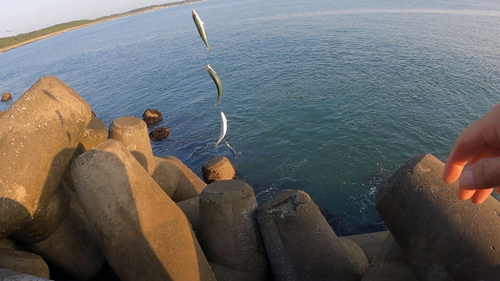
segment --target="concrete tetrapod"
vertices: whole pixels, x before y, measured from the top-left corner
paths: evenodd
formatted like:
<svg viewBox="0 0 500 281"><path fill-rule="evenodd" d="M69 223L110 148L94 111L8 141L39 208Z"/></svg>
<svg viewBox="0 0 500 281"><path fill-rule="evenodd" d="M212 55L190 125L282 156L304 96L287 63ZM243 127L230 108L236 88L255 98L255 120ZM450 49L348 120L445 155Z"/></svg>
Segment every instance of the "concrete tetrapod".
<svg viewBox="0 0 500 281"><path fill-rule="evenodd" d="M307 193L297 190L283 190L258 208L258 221L275 280L360 280L368 264L366 258L360 262L358 251L351 254L345 248Z"/></svg>
<svg viewBox="0 0 500 281"><path fill-rule="evenodd" d="M39 256L34 254L22 251L17 250L5 249L0 249L0 268L4 268L31 275L36 276L43 278L50 278L49 269L47 265L43 259Z"/></svg>
<svg viewBox="0 0 500 281"><path fill-rule="evenodd" d="M117 140L122 142L144 168L162 188L167 194L177 202L198 196L201 191L206 185L191 171L184 164L180 165L170 158L164 158L154 157L146 123L138 117L124 116L114 120L110 126L109 133L110 138ZM181 195L174 196L174 191ZM190 171L185 171L184 167Z"/></svg>
<svg viewBox="0 0 500 281"><path fill-rule="evenodd" d="M176 203L177 205L183 212L186 216L190 222L193 230L197 236L198 238L199 230L199 197L196 197L186 200Z"/></svg>
<svg viewBox="0 0 500 281"><path fill-rule="evenodd" d="M150 176L121 142L111 139L77 157L72 164L72 179L84 211L97 236L102 249L109 263L121 280L216 280L185 215Z"/></svg>
<svg viewBox="0 0 500 281"><path fill-rule="evenodd" d="M217 181L235 179L236 177L236 171L234 167L227 157L221 156L213 156L205 162L202 166L202 172L204 181L208 184Z"/></svg>
<svg viewBox="0 0 500 281"><path fill-rule="evenodd" d="M456 195L458 183L449 185L444 183L442 179L444 164L431 154L414 156L398 170L378 191L376 201L376 208L418 276L420 280L498 280L500 275L500 241L499 237L500 229L500 202L490 197L482 205L475 205L468 201L460 201Z"/></svg>
<svg viewBox="0 0 500 281"><path fill-rule="evenodd" d="M40 255L50 264L55 265L66 272L71 274L81 280L88 280L95 276L101 269L105 263L105 258L99 246L97 239L84 215L77 197L75 193L71 191L61 182L60 188L64 189L64 193L70 200L70 204L65 218L60 225L51 235L42 241L25 246L32 252Z"/></svg>
<svg viewBox="0 0 500 281"><path fill-rule="evenodd" d="M101 143L107 140L108 136L108 130L102 121L96 118L97 117L93 117L79 140L79 144L73 156L73 159ZM69 164L64 173L63 178L67 186L70 190L74 192L74 189L71 178Z"/></svg>
<svg viewBox="0 0 500 281"><path fill-rule="evenodd" d="M39 240L49 235L60 223L61 217L53 217L45 213L51 210L47 207L53 200L53 195L57 189L65 168L69 163L78 144L81 135L91 120L91 111L89 105L73 90L55 77L44 77L39 80L8 109L0 118L0 152L3 164L0 168L0 231L0 239L7 237L23 226L27 230L36 230L37 234L31 236Z"/></svg>
<svg viewBox="0 0 500 281"><path fill-rule="evenodd" d="M18 272L8 269L4 269L0 268L0 280L22 281L49 281L51 280L26 274Z"/></svg>
<svg viewBox="0 0 500 281"><path fill-rule="evenodd" d="M257 202L252 187L242 181L236 180L225 180L212 183L205 188L199 197L199 213L200 237L204 238L199 241L209 261L218 265L242 272L252 276L254 280L270 280L272 275L256 220Z"/></svg>

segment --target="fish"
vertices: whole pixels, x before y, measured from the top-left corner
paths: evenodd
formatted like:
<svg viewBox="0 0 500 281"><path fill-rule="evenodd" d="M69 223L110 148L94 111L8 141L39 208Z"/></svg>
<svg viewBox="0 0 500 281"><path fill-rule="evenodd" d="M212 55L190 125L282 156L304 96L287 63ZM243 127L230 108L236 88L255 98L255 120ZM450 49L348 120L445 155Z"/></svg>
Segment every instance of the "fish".
<svg viewBox="0 0 500 281"><path fill-rule="evenodd" d="M209 74L212 78L215 83L217 88L218 94L217 100L213 108L215 108L219 102L220 99L222 94L222 87L221 82L215 71L213 70L209 64L207 64L206 67L206 69Z"/></svg>
<svg viewBox="0 0 500 281"><path fill-rule="evenodd" d="M219 143L223 140L226 134L227 130L227 120L223 112L221 110L220 116L221 114L221 130L220 135L218 141L215 143L215 147L217 147Z"/></svg>
<svg viewBox="0 0 500 281"><path fill-rule="evenodd" d="M192 16L198 31L201 38L207 48L207 54L210 49L209 45L208 44L206 35L204 27L204 23L200 18L198 14L197 14L195 10L192 10Z"/></svg>

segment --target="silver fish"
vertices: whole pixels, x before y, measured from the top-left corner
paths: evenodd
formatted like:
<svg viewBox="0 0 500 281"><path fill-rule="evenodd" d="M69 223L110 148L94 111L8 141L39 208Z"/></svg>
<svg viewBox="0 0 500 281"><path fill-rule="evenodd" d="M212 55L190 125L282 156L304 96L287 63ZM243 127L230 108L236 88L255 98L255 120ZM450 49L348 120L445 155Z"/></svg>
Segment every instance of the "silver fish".
<svg viewBox="0 0 500 281"><path fill-rule="evenodd" d="M192 16L199 33L202 40L203 41L207 48L207 54L210 48L208 44L206 35L204 27L204 23L200 18L198 14L197 14L195 10L192 10Z"/></svg>
<svg viewBox="0 0 500 281"><path fill-rule="evenodd" d="M222 87L221 82L215 71L213 70L209 64L207 64L206 67L206 69L209 74L212 78L216 85L218 93L218 95L216 103L214 106L214 108L216 107L221 97L222 91Z"/></svg>
<svg viewBox="0 0 500 281"><path fill-rule="evenodd" d="M220 116L221 114L221 130L220 135L218 141L215 143L215 147L217 147L219 143L223 140L226 134L227 130L227 120L223 112L221 110Z"/></svg>

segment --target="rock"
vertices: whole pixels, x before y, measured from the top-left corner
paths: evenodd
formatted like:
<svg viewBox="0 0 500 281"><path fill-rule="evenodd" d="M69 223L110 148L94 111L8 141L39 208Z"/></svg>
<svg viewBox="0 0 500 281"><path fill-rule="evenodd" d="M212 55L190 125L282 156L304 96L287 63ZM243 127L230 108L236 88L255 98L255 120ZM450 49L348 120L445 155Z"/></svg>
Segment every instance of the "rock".
<svg viewBox="0 0 500 281"><path fill-rule="evenodd" d="M77 157L72 163L72 179L83 209L97 236L108 262L121 280L216 280L185 215L151 177L121 142L111 139Z"/></svg>
<svg viewBox="0 0 500 281"><path fill-rule="evenodd" d="M22 273L10 270L11 269L1 269L0 267L0 280L25 281L51 281L48 279L42 278L31 275L29 275Z"/></svg>
<svg viewBox="0 0 500 281"><path fill-rule="evenodd" d="M81 136L91 119L90 107L76 92L55 77L44 77L39 80L0 117L0 152L3 164L0 168L0 232L0 239L10 236L15 232L24 237L24 242L31 243L41 241L50 235L60 224L65 216L63 211L69 205L66 200L61 199L59 195L54 196L58 189L64 170L71 160Z"/></svg>
<svg viewBox="0 0 500 281"><path fill-rule="evenodd" d="M223 156L213 156L204 163L202 167L202 172L204 180L207 184L217 181L235 179L236 177L236 171L234 167L229 160L229 159Z"/></svg>
<svg viewBox="0 0 500 281"><path fill-rule="evenodd" d="M158 141L168 137L169 133L169 129L165 127L155 128L149 135L150 137L153 141Z"/></svg>
<svg viewBox="0 0 500 281"><path fill-rule="evenodd" d="M143 114L142 116L145 123L149 126L149 125L153 125L159 123L163 118L162 114L159 110L153 109L147 109Z"/></svg>
<svg viewBox="0 0 500 281"><path fill-rule="evenodd" d="M482 205L476 205L467 200L463 201L457 199L456 194L458 187L458 182L448 185L443 182L442 175L445 164L431 154L414 156L398 170L378 191L376 199L376 208L420 280L497 280L500 275L500 255L498 251L500 244L498 237L500 230L500 222L498 218L500 211L500 202L490 196Z"/></svg>
<svg viewBox="0 0 500 281"><path fill-rule="evenodd" d="M43 278L50 278L49 269L47 265L43 259L39 256L31 253L15 250L7 249L0 249L0 268L9 269L14 271L31 275ZM5 279L0 278L1 281Z"/></svg>
<svg viewBox="0 0 500 281"><path fill-rule="evenodd" d="M4 114L4 111L0 111L0 116Z"/></svg>
<svg viewBox="0 0 500 281"><path fill-rule="evenodd" d="M264 242L269 261L270 261L275 280L360 280L367 266L366 258L359 264L359 252L351 253L340 241L307 193L296 190L283 190L258 208L258 221Z"/></svg>
<svg viewBox="0 0 500 281"><path fill-rule="evenodd" d="M199 241L207 258L211 262L227 268L245 273L255 280L272 280L272 275L256 219L257 203L252 187L242 181L236 180L227 180L212 183L204 189L199 198L199 213L200 237L204 237Z"/></svg>
<svg viewBox="0 0 500 281"><path fill-rule="evenodd" d="M3 93L1 100L2 101L6 101L10 99L11 99L11 94L9 93Z"/></svg>
<svg viewBox="0 0 500 281"><path fill-rule="evenodd" d="M94 111L91 111L92 117L96 118L96 115Z"/></svg>

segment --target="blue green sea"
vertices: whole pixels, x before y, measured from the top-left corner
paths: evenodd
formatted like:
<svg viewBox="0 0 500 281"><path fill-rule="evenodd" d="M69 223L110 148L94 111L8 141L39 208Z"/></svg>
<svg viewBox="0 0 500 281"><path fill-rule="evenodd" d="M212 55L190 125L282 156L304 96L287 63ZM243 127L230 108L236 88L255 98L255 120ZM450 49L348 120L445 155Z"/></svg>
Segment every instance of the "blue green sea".
<svg viewBox="0 0 500 281"><path fill-rule="evenodd" d="M254 187L259 203L263 202L282 189L302 189L326 210L337 234L342 235L380 229L384 226L373 205L377 187L387 179L407 160L416 154L431 153L442 160L446 159L456 137L465 128L500 101L500 3L484 0L435 1L337 0L213 0L189 5L184 5L117 19L58 35L0 54L0 92L10 92L14 100L0 104L0 110L5 110L42 76L55 75L87 100L98 117L108 126L115 118L126 115L140 117L147 108L159 109L165 118L159 125L170 128L170 137L152 144L156 156L175 155L201 176L201 165L212 156L222 155L230 158L240 175ZM220 111L224 112L228 121L227 141L242 155L235 160L226 145L214 146L220 131ZM204 21L211 50L207 54L191 17L193 7ZM208 62L216 70L224 89L219 105L214 109L217 93L214 83L204 68Z"/></svg>

